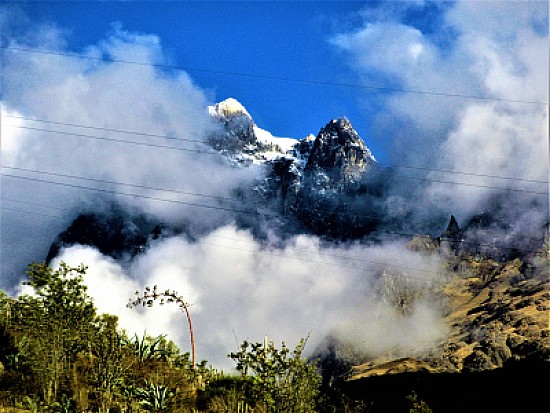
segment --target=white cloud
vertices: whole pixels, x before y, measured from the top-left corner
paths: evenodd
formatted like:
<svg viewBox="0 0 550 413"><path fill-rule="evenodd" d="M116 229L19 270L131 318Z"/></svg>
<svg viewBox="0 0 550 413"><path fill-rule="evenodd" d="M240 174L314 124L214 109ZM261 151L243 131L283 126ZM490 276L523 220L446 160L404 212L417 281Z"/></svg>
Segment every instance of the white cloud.
<svg viewBox="0 0 550 413"><path fill-rule="evenodd" d="M312 351L329 332L357 339L356 345L373 355L397 346L407 354L424 351L443 337L446 331L441 323L440 308L420 302L414 312L404 318L380 293L380 274L385 269L395 274L397 284L408 272L412 284L423 290L427 289L424 282L438 284L442 276L438 258L421 256L398 244L375 247L354 246L329 248L320 246L318 237L300 235L288 241L282 249L257 243L248 232L227 226L221 227L194 243L178 237L158 241L144 254L136 258L124 268L90 247L74 246L63 250L56 262L63 260L73 266L84 262L89 268L85 281L99 310L119 315L121 325L131 334L135 331L140 336L145 328L151 334L167 333L185 352L190 350L186 318L184 314L169 306L129 310L124 307L136 290L142 291L145 286L157 285L159 290L173 289L189 303L194 326L198 358L207 360L217 367L230 368L233 363L225 356L246 339L262 342L264 335L276 342L286 341L292 345L311 333L308 351Z"/></svg>
<svg viewBox="0 0 550 413"><path fill-rule="evenodd" d="M231 197L233 189L261 174L257 168L238 169L227 166L220 157L211 155L201 142L214 127L206 108L211 102L207 94L183 71L167 72L150 65L164 61L160 40L156 35L130 33L115 25L111 34L102 41L85 49L84 56L105 56L119 60L143 62L139 65L56 55L66 53L62 32L50 27L41 27L42 37L34 36L33 49L50 50L55 54L4 51L2 72L3 77L2 128L3 135L2 160L4 166L52 172L98 180L131 183L134 187L25 173L32 181L3 177L3 197L26 202L30 215L4 209L3 214L4 241L2 245L4 280L13 279L13 273L21 273L28 262L46 256L49 244L62 229L64 224L50 224L51 218L43 215L57 215L65 225L75 216L71 212L83 204L99 210L105 199L115 199L130 210L147 213L168 222L182 224L191 219L195 229L212 228L229 219L224 211L215 207L219 205L219 198L184 195L180 193L209 195L215 197ZM54 124L10 118L14 115L58 122ZM27 47L22 38L12 38L11 47ZM55 180L65 186L46 184L35 179ZM141 195L146 199L112 193L110 191ZM112 142L112 139L138 142L145 145ZM12 250L14 233L21 248ZM99 188L103 192L83 190L80 186ZM169 191L156 191L135 186L164 188ZM112 130L135 131L139 134L113 132ZM41 131L36 128L63 132L60 134ZM205 204L215 208L196 207L192 204ZM78 128L70 124L87 125L92 128ZM162 202L153 198L169 199L176 202ZM70 134L96 136L92 139ZM168 146L182 149L166 149L157 146ZM14 204L10 207L24 209L21 205ZM45 205L31 207L29 203ZM36 227L43 229L36 235Z"/></svg>
<svg viewBox="0 0 550 413"><path fill-rule="evenodd" d="M422 29L398 21L404 14L398 14L397 19L380 19L366 12L364 26L352 32L340 33L330 41L350 57L350 65L366 84L381 80L402 89L489 98L483 100L425 94L393 92L384 98L385 109L376 122L375 133L393 142L393 160L396 164L477 174L477 177L453 174L429 173L427 179L437 181L458 181L473 186L432 183L419 210L440 210L466 217L492 207L486 204L496 192L486 187L500 186L539 192L548 191L544 184L532 184L521 180L548 181L548 113L547 106L549 89L547 52L548 33L538 29L540 22L548 19L547 6L541 2L481 2L459 1L442 11L441 25L428 28L425 34ZM526 210L536 200L538 209L548 201L537 194L523 196ZM486 175L506 176L520 181L494 179ZM447 42L435 43L438 36L449 36ZM543 104L518 103L508 101L538 102Z"/></svg>

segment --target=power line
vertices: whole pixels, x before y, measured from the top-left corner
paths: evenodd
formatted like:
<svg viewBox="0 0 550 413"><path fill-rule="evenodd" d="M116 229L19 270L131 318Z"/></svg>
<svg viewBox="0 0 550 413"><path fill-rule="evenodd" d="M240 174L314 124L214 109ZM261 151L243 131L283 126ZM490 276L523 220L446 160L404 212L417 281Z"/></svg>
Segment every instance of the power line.
<svg viewBox="0 0 550 413"><path fill-rule="evenodd" d="M0 207L2 210L14 211L13 212L42 216L47 217L59 220L60 220L64 219L61 217L56 215L40 213L35 211L29 211L8 207L7 207L3 205Z"/></svg>
<svg viewBox="0 0 550 413"><path fill-rule="evenodd" d="M30 117L10 115L3 115L3 117L57 125L60 126L68 126L86 129L149 137L160 138L175 141L179 141L205 144L205 140L176 137L165 135L148 133L137 131L94 126L74 123L70 123ZM484 174L462 171L440 169L385 163L379 163L379 165L392 168L407 169L451 174L469 176L533 183L549 184L550 181L522 178L498 175ZM64 131L60 131L9 124L4 124L10 127L62 134L72 135L80 137L102 140L111 140L111 139L98 136L75 133ZM114 139L114 142L144 145L157 145L147 143ZM187 150L196 151L192 149L159 145L159 147L166 149ZM206 153L219 154L219 152L205 152ZM296 139L296 143L301 142Z"/></svg>
<svg viewBox="0 0 550 413"><path fill-rule="evenodd" d="M329 81L297 78L282 76L274 76L250 73L228 71L191 67L178 65L160 64L149 63L129 60L115 59L111 59L104 57L85 56L74 53L68 53L26 48L5 46L0 48L8 51L41 54L107 62L121 64L128 64L183 71L206 73L219 75L240 77L307 84L326 86L331 86L381 91L386 92L394 92L434 96L489 101L523 104L540 105L548 105L548 102L520 100L454 93L437 92L433 91L386 87L380 86L361 84L333 82Z"/></svg>
<svg viewBox="0 0 550 413"><path fill-rule="evenodd" d="M366 264L380 265L385 266L391 269L399 268L405 270L409 270L414 272L433 275L440 276L440 272L427 271L427 270L414 267L399 265L392 263L366 260L340 255L321 253L316 254L322 257L341 259ZM277 253L271 250L263 249L261 254L267 254L272 256L312 263L326 265L335 266L343 268L355 269L361 272L367 272L378 273L373 269L358 269L356 265L346 265L341 263L337 263L325 261L320 261L312 259L306 259L301 256L285 254L286 253ZM257 251L251 249L236 247L233 245L218 244L202 240L199 242L203 245L208 245L247 252L254 253ZM13 208L2 206L1 209L24 213L31 214L59 219L63 219L63 217L48 214L36 213L36 212L20 210ZM241 240L231 237L227 237L212 235L208 235L208 238L225 239L235 242L241 242ZM423 278L417 277L406 274L402 274L407 277L424 281L433 281ZM304 251L309 254L314 254L314 252L308 251ZM392 276L397 276L393 274L385 274Z"/></svg>
<svg viewBox="0 0 550 413"><path fill-rule="evenodd" d="M261 213L257 210L243 210L227 207L220 207L174 200L160 197L155 197L136 194L130 194L114 190L109 190L45 180L44 179L32 178L0 173L1 175L13 178L39 182L82 189L143 198L164 202L174 202L199 207L214 209L219 209L233 212L251 214L260 214L264 216L279 218L275 213ZM44 175L95 182L96 183L105 183L131 187L135 188L177 193L185 195L197 196L239 202L247 202L243 200L235 198L227 198L204 194L168 189L124 183L120 182L81 177L72 175L55 173L24 168L4 167L1 168L25 172L38 173ZM387 235L413 237L419 234L393 232L381 230L377 230L376 233L383 233ZM472 246L493 248L496 246L491 243L467 243ZM498 249L514 251L521 250L517 246L503 246ZM298 222L303 222L297 217L284 216L285 219L294 220ZM365 218L379 219L376 217L366 214L356 214ZM48 207L41 204L34 205ZM328 213L333 211L324 211Z"/></svg>
<svg viewBox="0 0 550 413"><path fill-rule="evenodd" d="M112 142L124 144L131 144L140 146L157 148L161 149L206 154L220 156L220 152L201 150L203 149L195 149L156 144L145 142L140 142L128 140L111 138L64 131L57 131L46 129L7 124L6 126L17 128L41 132L57 134L67 136L73 136L77 138L102 141ZM399 178L421 181L449 184L470 187L496 190L529 193L540 195L548 195L548 191L535 191L527 189L503 187L488 185L473 184L462 182L438 180L433 178L425 178L406 176L396 176ZM531 183L547 183L541 181ZM511 180L514 178L507 178L506 179ZM438 170L431 170L435 172ZM476 175L467 173L470 175ZM481 177L484 175L478 175ZM521 179L516 180L521 181Z"/></svg>
<svg viewBox="0 0 550 413"><path fill-rule="evenodd" d="M131 144L139 146L152 147L162 149L166 149L180 151L199 153L212 154L219 155L219 152L209 152L204 150L198 149L184 148L173 146L156 144L147 142L142 142L120 139L104 137L71 132L50 130L47 129L31 127L27 126L6 124L6 126L27 130L58 134L68 136L72 136L85 139L89 139L126 144ZM200 141L190 140L193 142L198 142ZM178 140L184 140L183 138Z"/></svg>
<svg viewBox="0 0 550 413"><path fill-rule="evenodd" d="M1 173L0 175L11 178L29 181L49 184L91 191L93 191L115 195L120 195L151 200L159 201L204 208L236 212L245 213L252 213L252 210L238 210L233 208L229 208L221 206L217 206L201 204L152 196L139 194L129 193L101 188L96 188L80 185L50 181L44 179L27 177L16 175Z"/></svg>
<svg viewBox="0 0 550 413"><path fill-rule="evenodd" d="M414 267L399 265L392 263L377 261L367 260L341 255L322 253L317 253L310 251L303 251L309 254L316 254L321 257L340 259L370 265L379 265L384 266L383 272L384 276L401 279L408 278L419 280L428 283L432 283L438 279L428 279L415 276L405 273L406 270L428 275L432 275L439 277L445 272L444 268L440 273ZM369 273L375 275L379 275L381 270L369 269L358 269L356 265L349 265L325 261L321 261L313 259L305 259L303 256L291 255L284 253L277 253L272 250L264 250L260 253L277 257L311 263L317 265L319 264L333 266L340 268L344 268L355 269L363 273ZM219 244L206 241L200 240L201 245L207 245L252 253L257 253L252 249L242 248L231 245ZM207 238L226 239L235 242L246 242L235 238L209 234ZM2 209L12 210L18 212L33 214L33 212L27 211L23 211L12 208L2 206ZM394 274L386 272L388 270L390 271L396 268L403 270L403 274ZM49 217L60 218L55 216L37 213L35 214Z"/></svg>
<svg viewBox="0 0 550 413"><path fill-rule="evenodd" d="M65 208L61 208L34 202L26 201L19 200L2 197L1 200L25 205L42 207L43 208L51 209L66 212L72 212ZM59 217L61 216L57 216L55 217Z"/></svg>
<svg viewBox="0 0 550 413"><path fill-rule="evenodd" d="M144 185L140 185L116 181L77 176L75 175L56 173L47 171L24 168L3 166L0 168L17 171L35 173L43 175L87 181L97 183L115 185L126 186L132 188L144 189L149 190L172 193L191 196L215 199L223 201L244 202L241 199L218 196L174 189L168 188L163 188Z"/></svg>
<svg viewBox="0 0 550 413"><path fill-rule="evenodd" d="M476 188L496 190L509 191L515 192L528 193L538 195L547 195L550 193L547 191L542 192L518 188L510 188L494 186L489 185L473 184L462 182L447 181L430 178L411 177L409 176L401 175L396 178L413 180L429 182L436 183L457 185L462 186Z"/></svg>
<svg viewBox="0 0 550 413"><path fill-rule="evenodd" d="M411 237L422 236L417 233L410 233L380 230L376 230L375 234L385 234L389 236L393 236L393 238L389 238L389 240L399 240L403 237ZM64 208L59 208L42 204L10 199L6 198L1 198L4 200L17 203L45 208L58 210L66 212L75 212L73 211L69 211ZM486 247L489 248L495 248L495 243L487 243L466 241L469 246L474 246L480 248ZM498 246L500 250L531 252L530 250L523 250L517 246ZM37 213L39 215L48 216L60 219L64 218L56 214L56 216ZM214 238L219 238L228 239L234 241L239 241L234 238L218 236ZM301 222L298 217L290 217L286 216L285 219L295 220ZM274 214L264 214L264 216L277 216ZM31 211L21 211L30 214L34 213ZM167 201L164 199L159 199L159 201ZM16 210L12 208L8 208L6 209ZM348 258L343 256L342 256L339 258ZM235 212L239 212L236 209Z"/></svg>
<svg viewBox="0 0 550 413"><path fill-rule="evenodd" d="M539 184L550 184L550 181L538 180L497 175L473 173L471 172L449 170L428 168L424 167L409 166L396 164L380 163L380 165L388 167L392 167L400 169L406 169L419 170L429 172L434 172L452 174L468 176L488 178L506 180L522 182L534 183Z"/></svg>
<svg viewBox="0 0 550 413"><path fill-rule="evenodd" d="M48 171L25 168L3 166L2 168L15 171L23 172L36 173L42 175L51 176L61 178L65 178L110 185L125 186L132 188L143 189L155 191L173 193L181 195L193 196L213 199L221 201L247 203L247 201L242 199L225 197L188 191L183 191L175 189L133 184L124 182L78 176L74 175L57 173ZM383 231L378 231L382 233L387 233L390 235L413 236L418 235L416 234L391 232ZM375 220L380 218L369 214L354 214L355 216ZM319 212L327 212L339 215L343 215L345 212L318 209ZM268 216L279 217L275 214L263 213L264 216ZM286 216L287 219L293 219L302 222L297 218ZM166 198L159 198L160 202ZM239 210L234 210L234 212L243 212ZM0 173L0 175L11 176L9 175ZM112 191L116 193L118 191ZM491 244L487 244L489 247Z"/></svg>
<svg viewBox="0 0 550 413"><path fill-rule="evenodd" d="M125 130L80 124L63 122L51 120L41 119L30 117L10 115L3 115L3 117L50 124L61 126L68 126L86 129L110 132L120 133L139 136L159 138L169 140L199 143L205 144L203 140L177 137L173 137L168 135L154 134L131 130ZM7 126L16 127L21 125L15 125L7 124Z"/></svg>

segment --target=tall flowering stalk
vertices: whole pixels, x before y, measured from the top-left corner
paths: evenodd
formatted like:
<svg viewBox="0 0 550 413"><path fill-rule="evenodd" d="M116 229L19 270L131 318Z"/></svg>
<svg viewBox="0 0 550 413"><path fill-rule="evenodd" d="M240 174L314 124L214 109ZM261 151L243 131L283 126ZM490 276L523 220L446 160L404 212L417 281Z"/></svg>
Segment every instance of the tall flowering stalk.
<svg viewBox="0 0 550 413"><path fill-rule="evenodd" d="M172 303L176 304L185 312L189 327L191 345L192 367L194 370L196 366L196 356L194 334L192 320L189 311L189 304L184 301L182 296L178 296L176 291L172 290L166 290L163 292L159 292L156 285L151 289L150 287L146 287L143 293L136 291L137 298L133 300L131 298L126 307L131 308L139 306L148 307L152 307L154 302L158 300L160 305L168 304Z"/></svg>

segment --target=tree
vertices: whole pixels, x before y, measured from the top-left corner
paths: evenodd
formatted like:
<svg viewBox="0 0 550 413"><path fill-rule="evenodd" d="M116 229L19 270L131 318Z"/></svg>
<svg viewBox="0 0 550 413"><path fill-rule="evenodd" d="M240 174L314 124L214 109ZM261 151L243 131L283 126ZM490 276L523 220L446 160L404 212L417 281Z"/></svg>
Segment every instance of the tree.
<svg viewBox="0 0 550 413"><path fill-rule="evenodd" d="M244 378L249 378L245 382L246 392L253 402L265 405L269 412L279 412L307 413L315 411L315 404L320 392L320 378L316 373L316 366L301 356L307 341L303 338L292 353L283 341L280 351L276 348L272 341L268 344L266 339L263 344L244 341L239 351L228 356L237 362L236 368Z"/></svg>
<svg viewBox="0 0 550 413"><path fill-rule="evenodd" d="M91 351L92 355L91 371L89 377L97 405L96 410L101 413L108 412L112 408L117 390L124 384L124 380L127 374L132 367L134 359L132 346L128 344L124 336L117 331L117 317L109 315L103 315L96 320L97 331Z"/></svg>
<svg viewBox="0 0 550 413"><path fill-rule="evenodd" d="M55 271L44 263L32 263L27 272L30 281L24 283L34 288L34 295L22 295L12 306L12 321L17 331L19 352L32 374L45 402L50 405L59 397L62 389L66 393L70 392L71 370L78 353L84 350L89 350L95 316L95 308L91 299L87 294L82 280L87 268L83 265L73 268L62 262Z"/></svg>

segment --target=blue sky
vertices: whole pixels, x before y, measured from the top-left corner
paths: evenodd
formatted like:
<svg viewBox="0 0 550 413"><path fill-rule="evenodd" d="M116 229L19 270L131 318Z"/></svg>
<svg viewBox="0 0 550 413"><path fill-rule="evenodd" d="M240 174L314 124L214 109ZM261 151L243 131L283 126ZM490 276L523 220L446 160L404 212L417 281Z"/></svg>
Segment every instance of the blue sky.
<svg viewBox="0 0 550 413"><path fill-rule="evenodd" d="M479 96L491 96L476 76L471 76L466 62L471 56L455 52L465 29L459 22L449 20L449 16L460 2L416 1L319 2L314 1L280 2L251 1L247 2L220 1L192 2L181 1L105 2L46 2L18 3L22 11L28 18L27 26L49 25L62 30L65 50L78 52L105 39L114 32L113 24L126 32L157 35L162 49L162 62L184 68L196 84L215 102L232 96L242 102L260 126L278 136L301 138L310 133L314 134L332 118L346 115L382 163L394 162L403 156L399 135L405 133L415 136L420 133L407 114L393 112L388 100L405 95L377 90L265 78L269 77L416 90ZM477 13L510 16L526 13L523 20L539 30L544 26L545 7L542 1L486 1ZM425 62L404 63L387 57L407 53L408 42L416 42L423 48L428 45L432 54ZM455 114L466 102L450 97L417 97L424 112L427 104ZM358 38L350 46L353 36L386 23L386 37ZM437 132L443 136L452 122L451 115L433 121L442 127ZM440 139L427 138L427 148ZM448 73L436 74L436 70L448 71L446 65L453 65ZM249 74L253 76L237 76L229 73ZM369 50L371 42L378 43Z"/></svg>
<svg viewBox="0 0 550 413"><path fill-rule="evenodd" d="M271 1L79 1L5 2L0 14L4 44L71 53L85 53L92 48L130 54L133 46L143 51L146 62L167 64L183 68L193 83L191 102L201 93L205 104L233 97L242 102L260 126L278 136L302 137L317 131L334 117L347 116L379 160L388 163L512 176L537 175L514 169L513 164L494 157L501 149L491 145L504 141L517 157L531 140L537 144L546 137L548 90L548 2L543 0L436 1L424 0L384 1ZM4 104L29 116L38 114L56 120L63 113L45 112L44 95L22 99L24 86L32 78L37 90L62 79L63 71L58 68L47 72L4 71ZM533 115L531 124L542 125L539 130L505 133L504 112L518 125ZM65 114L73 123L84 122L94 108L83 105L80 113ZM389 88L393 91L300 82L291 79ZM87 80L97 67L91 66L64 72ZM3 64L16 69L17 53L5 50ZM543 152L534 144L521 161L531 163L531 154ZM140 80L138 72L128 68L125 80ZM466 152L477 153L466 163L457 160ZM46 56L35 55L31 67L37 69L39 57L46 63ZM474 136L467 125L480 124L480 131ZM156 78L142 89L154 92ZM485 119L478 119L483 110L492 111ZM128 111L117 114L118 118L131 117ZM76 102L61 102L60 107L67 108ZM122 89L114 94L122 99L126 96ZM450 95L480 97L485 100L458 97ZM131 127L120 121L119 129Z"/></svg>

